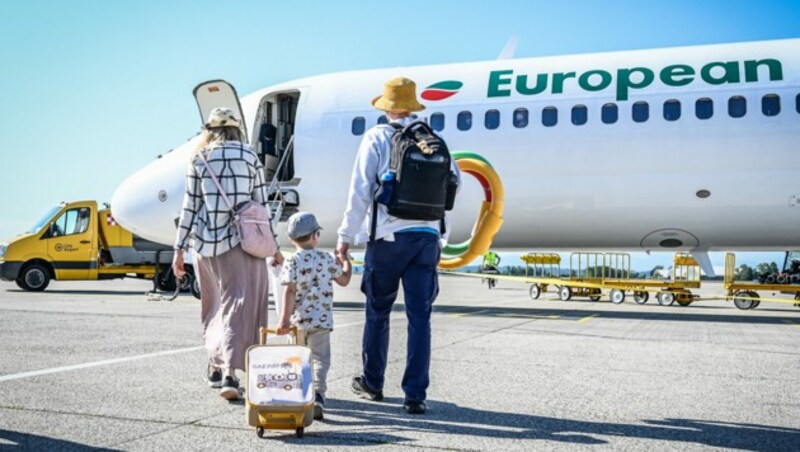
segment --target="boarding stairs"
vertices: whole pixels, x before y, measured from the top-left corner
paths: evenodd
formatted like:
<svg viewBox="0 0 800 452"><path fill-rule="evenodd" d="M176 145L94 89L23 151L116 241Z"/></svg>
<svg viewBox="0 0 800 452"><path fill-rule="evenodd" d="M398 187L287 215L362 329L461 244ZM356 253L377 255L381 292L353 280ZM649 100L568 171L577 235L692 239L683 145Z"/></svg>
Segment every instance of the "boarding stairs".
<svg viewBox="0 0 800 452"><path fill-rule="evenodd" d="M292 136L275 170L270 172L271 179L267 191L270 208L273 214L272 219L273 225L273 229L277 228L278 223L282 221L286 221L290 216L298 211L299 203L299 194L292 188L298 186L300 182L301 178L295 178L285 181L280 179L294 149L294 136Z"/></svg>

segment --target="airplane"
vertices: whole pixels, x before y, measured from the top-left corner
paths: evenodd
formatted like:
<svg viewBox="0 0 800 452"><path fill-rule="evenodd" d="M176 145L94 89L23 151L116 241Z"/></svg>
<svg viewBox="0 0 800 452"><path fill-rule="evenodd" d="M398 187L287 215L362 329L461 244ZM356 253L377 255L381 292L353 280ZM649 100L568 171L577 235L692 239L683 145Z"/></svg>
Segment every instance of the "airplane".
<svg viewBox="0 0 800 452"><path fill-rule="evenodd" d="M491 162L505 185L504 223L492 246L501 249L643 251L690 251L709 275L715 274L707 251L781 251L800 248L800 56L800 39L779 40L534 58L507 58L481 62L343 72L304 78L264 88L242 98L223 80L198 85L194 93L203 119L213 107L230 107L245 118L245 133L254 151L260 156L283 199L283 216L299 209L314 212L324 229L320 246L335 247L356 151L365 130L387 119L369 103L388 79L402 75L416 81L421 102L428 108L419 114L446 140L450 149L474 152ZM142 237L165 244L173 243L184 190L184 177L190 154L198 142L197 137L159 157L121 183L111 201L116 221ZM484 194L466 177L452 217L452 237L468 237Z"/></svg>

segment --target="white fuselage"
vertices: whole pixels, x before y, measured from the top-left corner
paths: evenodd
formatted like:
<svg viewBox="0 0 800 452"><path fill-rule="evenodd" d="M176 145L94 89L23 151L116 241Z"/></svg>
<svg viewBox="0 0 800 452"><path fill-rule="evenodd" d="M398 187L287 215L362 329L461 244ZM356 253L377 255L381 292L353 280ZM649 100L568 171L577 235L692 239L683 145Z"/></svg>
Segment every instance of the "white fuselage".
<svg viewBox="0 0 800 452"><path fill-rule="evenodd" d="M369 105L387 79L400 75L416 80L419 92L440 81L457 81L463 85L444 100L421 100L428 108L420 115L444 114L443 136L451 149L476 152L489 160L503 179L506 197L503 228L494 241L497 247L534 249L695 250L783 250L800 246L800 40L775 41L559 57L522 59L339 73L303 79L264 89L241 99L251 137L263 118L263 100L280 92L299 94L294 121L294 165L301 210L315 212L323 228L322 246L333 246L344 209L352 165L361 137L352 132L354 118L363 117L369 129L382 114ZM148 239L172 244L184 190L184 176L194 139L140 170L120 186L111 202L114 216L121 224ZM467 176L453 216L453 237L457 242L469 236L483 194ZM640 123L633 120L634 103L646 102L650 117ZM601 118L603 105L616 104L618 120L607 125ZM512 119L516 109L527 109L528 125L517 128ZM499 127L489 130L484 123L489 109L499 112ZM471 129L458 130L458 113L471 112ZM557 125L544 126L542 112L557 109ZM762 112L762 104L772 114L774 98L765 95L778 95L781 111L769 117ZM585 105L586 124L573 125L572 110L576 107L576 121ZM707 112L709 99L714 113L707 119L697 118L696 105L700 98L700 116ZM730 116L729 103L737 116L742 102L743 97L747 112L739 118ZM680 102L680 117L675 119L675 102Z"/></svg>

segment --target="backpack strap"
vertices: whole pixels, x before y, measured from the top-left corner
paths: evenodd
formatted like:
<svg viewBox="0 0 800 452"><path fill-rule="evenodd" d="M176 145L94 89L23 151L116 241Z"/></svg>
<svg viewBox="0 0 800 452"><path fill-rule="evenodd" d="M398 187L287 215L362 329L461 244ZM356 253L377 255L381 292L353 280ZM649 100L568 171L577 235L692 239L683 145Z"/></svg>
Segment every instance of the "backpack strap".
<svg viewBox="0 0 800 452"><path fill-rule="evenodd" d="M207 171L211 177L220 194L224 201L227 205L231 212L234 212L234 207L231 202L226 193L222 187L216 175L210 166L208 162L203 154L205 149L199 153L199 156L202 160Z"/></svg>

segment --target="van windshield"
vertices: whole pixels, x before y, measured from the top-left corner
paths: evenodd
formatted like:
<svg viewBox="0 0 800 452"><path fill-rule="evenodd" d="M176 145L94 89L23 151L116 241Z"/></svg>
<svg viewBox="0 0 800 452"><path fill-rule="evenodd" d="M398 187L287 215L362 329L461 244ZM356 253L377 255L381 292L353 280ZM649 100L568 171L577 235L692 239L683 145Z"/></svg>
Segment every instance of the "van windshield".
<svg viewBox="0 0 800 452"><path fill-rule="evenodd" d="M41 230L48 222L52 220L55 214L61 210L62 206L54 206L38 221L35 224L27 233L35 233Z"/></svg>

